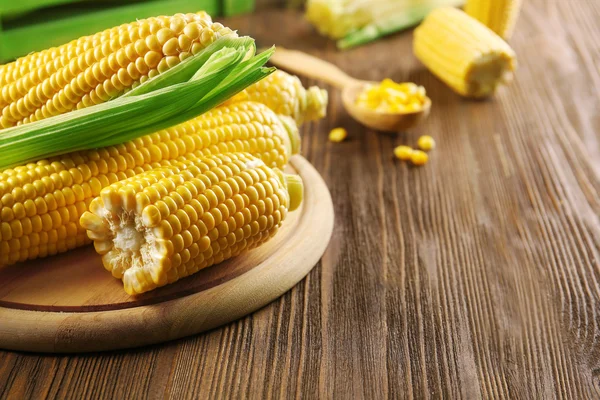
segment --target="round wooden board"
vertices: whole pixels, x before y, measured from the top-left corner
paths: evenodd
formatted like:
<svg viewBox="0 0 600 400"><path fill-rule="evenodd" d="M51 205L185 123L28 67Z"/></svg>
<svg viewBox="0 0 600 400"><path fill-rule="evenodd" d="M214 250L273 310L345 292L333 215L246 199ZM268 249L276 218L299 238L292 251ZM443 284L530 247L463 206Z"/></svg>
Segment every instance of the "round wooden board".
<svg viewBox="0 0 600 400"><path fill-rule="evenodd" d="M268 304L296 285L314 267L325 251L332 233L334 214L330 194L318 172L302 157L296 156L291 159L290 170L301 174L305 187L305 198L301 208L289 214L278 235L264 245L243 255L206 269L176 283L139 296L131 297L124 292L121 281L113 278L103 267L100 259L91 246L42 260L0 268L0 348L15 350L43 352L91 352L136 347L170 340L198 333L238 319Z"/></svg>

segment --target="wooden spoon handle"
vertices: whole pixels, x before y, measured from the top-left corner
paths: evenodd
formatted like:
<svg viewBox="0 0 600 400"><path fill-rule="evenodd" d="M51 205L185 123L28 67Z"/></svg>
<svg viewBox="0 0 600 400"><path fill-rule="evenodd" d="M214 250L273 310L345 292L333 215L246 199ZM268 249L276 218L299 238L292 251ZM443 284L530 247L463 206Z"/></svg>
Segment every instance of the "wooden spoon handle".
<svg viewBox="0 0 600 400"><path fill-rule="evenodd" d="M278 46L273 56L271 57L270 62L276 66L298 75L309 77L315 79L324 81L341 89L358 83L356 79L352 78L336 66L328 62L322 60L318 58L296 50L287 50Z"/></svg>

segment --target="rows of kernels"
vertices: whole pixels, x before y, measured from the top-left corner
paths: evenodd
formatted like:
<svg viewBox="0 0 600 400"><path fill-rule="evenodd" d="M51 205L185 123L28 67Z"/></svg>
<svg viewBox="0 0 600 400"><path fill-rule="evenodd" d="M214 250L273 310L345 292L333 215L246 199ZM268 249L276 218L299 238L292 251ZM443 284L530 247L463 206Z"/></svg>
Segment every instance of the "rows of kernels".
<svg viewBox="0 0 600 400"><path fill-rule="evenodd" d="M301 82L297 77L280 70L277 70L272 74L246 89L242 92L230 100L230 102L235 102L248 100L264 104L273 110L277 114L292 117L299 125L305 121L316 120L325 117L328 99L327 92L317 87L312 87L307 90L303 86Z"/></svg>
<svg viewBox="0 0 600 400"><path fill-rule="evenodd" d="M115 174L132 172L139 173L149 164L175 159L182 155L240 151L249 152L258 156L268 165L282 167L287 163L287 156L284 147L285 130L276 115L265 106L257 103L242 102L216 108L200 117L174 127L119 145L96 150L73 153L40 161L0 172L0 200L4 204L8 202L12 204L17 193L24 191L24 199L32 199L63 187L63 182L88 183L94 191L100 182L103 188L108 185L93 179L104 174Z"/></svg>
<svg viewBox="0 0 600 400"><path fill-rule="evenodd" d="M245 102L217 108L194 120L121 145L101 149L75 153L0 172L0 225L5 233L0 238L3 242L13 239L13 231L19 232L17 223L26 226L32 225L28 219L47 220L42 214L73 205L77 206L77 220L85 210L81 205L99 195L102 189L110 185L142 173L151 169L169 165L182 156L192 159L212 154L230 152L249 152L261 158L267 165L283 167L287 162L287 154L282 137L286 134L276 115L262 104ZM0 250L0 260L6 261L8 254Z"/></svg>
<svg viewBox="0 0 600 400"><path fill-rule="evenodd" d="M8 222L3 221L0 225L0 265L5 265L54 254L78 247L90 242L85 235L85 231L78 225L79 217L89 206L92 198L66 206L56 207L56 202L50 202L53 209L48 210L48 205L43 202L38 202L37 214L28 216L18 219L13 219ZM8 209L3 208L3 214Z"/></svg>
<svg viewBox="0 0 600 400"><path fill-rule="evenodd" d="M125 250L102 244L99 248L108 249L104 257L105 266L117 277L123 277L125 288L130 293L139 293L169 283L238 254L245 249L259 244L271 237L286 216L288 204L288 196L284 185L275 172L249 154L235 153L207 157L176 163L171 166L148 172L129 180L113 185L103 190L102 197L94 201L105 206L109 213L109 218L121 218L106 202L115 199L124 199L131 193L135 193L136 203L142 203L142 209L136 204L135 208L146 229L152 230L161 255L154 265L147 265L143 268L125 269L121 263L117 266L118 252ZM82 225L86 219L91 222L85 226L91 227L94 220L87 213L82 219Z"/></svg>
<svg viewBox="0 0 600 400"><path fill-rule="evenodd" d="M0 127L8 127L45 118L107 101L136 86L140 83L175 66L182 60L206 47L219 37L233 32L220 24L212 22L206 13L193 14L178 14L172 17L151 18L122 25L88 37L84 37L50 51L33 54L5 67L2 88L0 92Z"/></svg>

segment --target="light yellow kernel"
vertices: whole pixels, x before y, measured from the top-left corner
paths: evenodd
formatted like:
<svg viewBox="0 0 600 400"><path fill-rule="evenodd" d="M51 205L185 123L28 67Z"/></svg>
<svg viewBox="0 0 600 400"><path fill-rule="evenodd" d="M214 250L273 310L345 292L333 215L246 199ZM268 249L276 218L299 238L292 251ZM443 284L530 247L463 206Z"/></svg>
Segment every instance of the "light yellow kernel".
<svg viewBox="0 0 600 400"><path fill-rule="evenodd" d="M434 140L431 136L427 135L422 135L418 140L417 144L420 149L424 151L429 151L435 148L436 144Z"/></svg>
<svg viewBox="0 0 600 400"><path fill-rule="evenodd" d="M410 160L412 164L419 166L425 165L428 161L428 157L427 153L424 152L419 150L414 150L411 156Z"/></svg>
<svg viewBox="0 0 600 400"><path fill-rule="evenodd" d="M407 146L397 146L394 150L394 155L399 159L403 161L405 161L410 160L414 151L413 149Z"/></svg>
<svg viewBox="0 0 600 400"><path fill-rule="evenodd" d="M347 133L346 129L340 127L334 129L330 131L329 135L329 139L331 142L335 142L337 143L341 142L346 139L348 134Z"/></svg>

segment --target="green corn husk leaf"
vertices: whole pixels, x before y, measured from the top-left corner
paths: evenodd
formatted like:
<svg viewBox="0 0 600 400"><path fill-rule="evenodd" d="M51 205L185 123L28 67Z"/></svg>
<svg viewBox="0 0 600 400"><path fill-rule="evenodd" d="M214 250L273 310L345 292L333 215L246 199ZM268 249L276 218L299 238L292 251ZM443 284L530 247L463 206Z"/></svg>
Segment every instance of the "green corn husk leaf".
<svg viewBox="0 0 600 400"><path fill-rule="evenodd" d="M154 125L150 133L176 125L185 122L202 114L221 104L225 101L249 86L259 81L272 73L276 68L261 68L266 63L274 52L274 48L272 48L248 60L236 65L233 70L222 82L215 86L213 86L209 92L204 94L201 100L187 110L177 114L167 121L159 122ZM134 139L140 136L136 129L132 131L118 134L122 144L122 142ZM94 147L104 147L114 144L114 137L111 136L93 143Z"/></svg>
<svg viewBox="0 0 600 400"><path fill-rule="evenodd" d="M244 37L240 38L228 35L220 38L204 49L196 55L185 60L175 68L172 68L127 93L121 97L130 97L145 94L178 83L182 83L190 80L197 71L205 64L212 54L224 48L241 49L239 48L250 49L256 49L254 40L249 37Z"/></svg>
<svg viewBox="0 0 600 400"><path fill-rule="evenodd" d="M128 96L123 96L102 104L17 127L0 130L0 170L9 167L61 154L117 144L176 125L203 114L252 84L269 75L274 69L261 68L271 56L273 49L244 61L249 54L253 54L254 40L246 38L233 39L232 46L216 46L205 53L201 52L170 70L181 68L155 84ZM142 88L152 80L131 91Z"/></svg>

